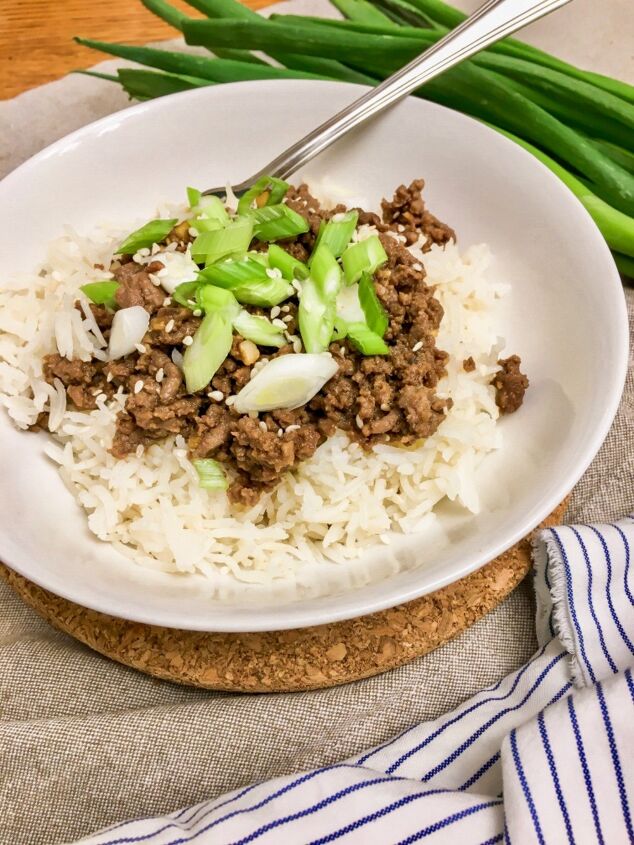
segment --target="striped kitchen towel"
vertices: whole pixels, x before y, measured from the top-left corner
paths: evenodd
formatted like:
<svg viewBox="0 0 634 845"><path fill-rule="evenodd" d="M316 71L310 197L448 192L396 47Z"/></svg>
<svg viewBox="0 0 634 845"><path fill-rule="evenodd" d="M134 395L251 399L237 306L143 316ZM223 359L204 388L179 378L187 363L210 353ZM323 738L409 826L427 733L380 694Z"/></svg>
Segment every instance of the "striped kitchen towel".
<svg viewBox="0 0 634 845"><path fill-rule="evenodd" d="M417 725L379 747L342 763L254 785L163 817L126 822L81 841L87 845L178 845L182 843L323 845L334 842L385 845L421 842L478 845L489 843L607 843L634 843L634 561L634 518L616 524L561 527L542 531L534 548L537 631L540 649L527 665L436 721Z"/></svg>

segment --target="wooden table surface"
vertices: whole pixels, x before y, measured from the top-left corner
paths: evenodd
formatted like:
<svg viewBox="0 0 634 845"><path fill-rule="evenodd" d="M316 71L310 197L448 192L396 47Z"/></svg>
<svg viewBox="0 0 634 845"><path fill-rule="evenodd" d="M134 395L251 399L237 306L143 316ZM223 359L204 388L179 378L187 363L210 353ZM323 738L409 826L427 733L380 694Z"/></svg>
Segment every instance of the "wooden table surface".
<svg viewBox="0 0 634 845"><path fill-rule="evenodd" d="M139 0L23 0L0 0L0 99L7 99L25 90L60 77L73 69L89 67L107 56L75 44L72 39L77 35L108 41L124 41L133 45L177 36L176 31L145 9ZM182 0L171 0L172 4L194 17L200 15ZM253 8L260 8L270 4L272 0L246 0L246 4Z"/></svg>

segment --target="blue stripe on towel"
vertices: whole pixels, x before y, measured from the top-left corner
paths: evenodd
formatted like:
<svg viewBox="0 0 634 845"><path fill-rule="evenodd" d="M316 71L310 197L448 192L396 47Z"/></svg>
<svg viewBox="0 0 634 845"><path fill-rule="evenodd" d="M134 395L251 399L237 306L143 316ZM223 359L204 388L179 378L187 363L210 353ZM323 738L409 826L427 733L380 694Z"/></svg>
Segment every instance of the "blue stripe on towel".
<svg viewBox="0 0 634 845"><path fill-rule="evenodd" d="M608 741L618 790L625 823L630 842L634 842L634 832L627 794L625 787L619 754L617 749L612 725L603 690L601 683L596 684L596 692Z"/></svg>
<svg viewBox="0 0 634 845"><path fill-rule="evenodd" d="M517 742L517 734L514 728L510 734L510 742L515 769L529 810L539 845L545 845L545 841L543 835L537 812L530 788L523 768Z"/></svg>
<svg viewBox="0 0 634 845"><path fill-rule="evenodd" d="M593 819L598 842L603 845L604 843L593 786L583 743L576 714L572 696L569 696L567 700L568 710L582 771L584 781Z"/></svg>
<svg viewBox="0 0 634 845"><path fill-rule="evenodd" d="M571 824L568 810L561 786L553 754L548 735L543 710L538 717L538 728L547 760L559 806L563 817L568 839L568 845L575 845L575 840Z"/></svg>

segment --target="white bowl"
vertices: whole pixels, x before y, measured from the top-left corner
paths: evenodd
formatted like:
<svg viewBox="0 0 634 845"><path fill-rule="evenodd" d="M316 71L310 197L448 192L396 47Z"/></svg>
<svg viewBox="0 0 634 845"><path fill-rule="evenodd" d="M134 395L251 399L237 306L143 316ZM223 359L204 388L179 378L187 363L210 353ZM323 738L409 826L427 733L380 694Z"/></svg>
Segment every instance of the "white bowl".
<svg viewBox="0 0 634 845"><path fill-rule="evenodd" d="M11 568L44 587L81 604L123 618L192 630L247 631L300 627L349 618L405 602L465 576L505 550L533 529L568 493L599 449L616 411L627 367L627 320L620 280L604 240L578 201L546 168L513 143L472 119L412 97L322 155L306 173L329 178L376 202L399 184L421 176L427 180L426 199L431 210L457 230L461 245L488 241L496 257L496 275L512 283L505 321L508 350L520 353L532 383L521 412L503 420L504 448L485 461L479 474L485 507L477 517L444 507L438 533L406 538L391 550L384 546L368 558L374 574L370 583L359 583L368 568L352 565L325 572L321 593L290 601L283 584L269 590L253 589L221 601L201 577L157 574L140 568L88 533L84 516L42 450L45 436L17 432L3 415L0 421L0 556ZM0 250L4 274L31 270L43 258L45 245L68 223L85 233L103 219L127 222L152 213L164 199L181 200L186 185L211 186L242 179L362 92L358 86L322 82L278 81L215 86L142 104L94 123L57 142L14 171L0 185Z"/></svg>

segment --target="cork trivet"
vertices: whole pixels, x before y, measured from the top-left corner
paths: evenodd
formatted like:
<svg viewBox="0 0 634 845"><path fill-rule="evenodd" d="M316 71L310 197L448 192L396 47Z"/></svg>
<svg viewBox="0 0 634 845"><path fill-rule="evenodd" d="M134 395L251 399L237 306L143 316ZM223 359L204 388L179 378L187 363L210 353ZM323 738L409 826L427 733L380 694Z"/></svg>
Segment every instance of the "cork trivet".
<svg viewBox="0 0 634 845"><path fill-rule="evenodd" d="M30 606L52 625L106 656L153 676L187 685L236 692L273 692L306 690L343 684L384 672L430 652L456 636L490 611L516 587L530 569L530 538L526 538L514 547L471 575L436 592L395 608L347 621L297 630L236 634L192 632L130 622L87 609L44 590L0 563L0 574ZM539 527L560 523L566 506L565 501Z"/></svg>

